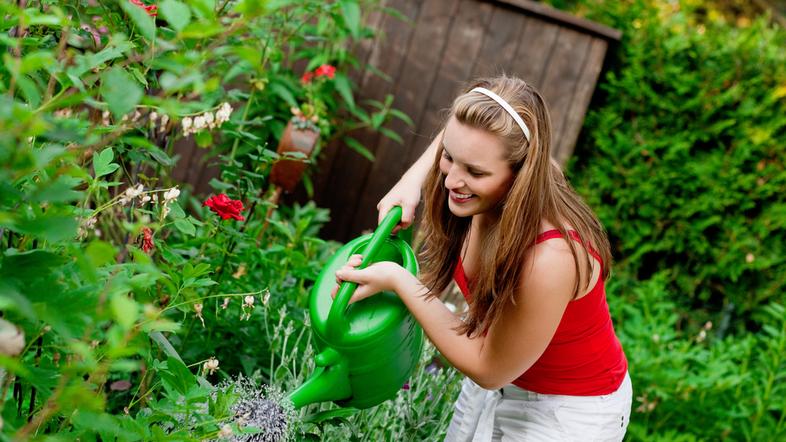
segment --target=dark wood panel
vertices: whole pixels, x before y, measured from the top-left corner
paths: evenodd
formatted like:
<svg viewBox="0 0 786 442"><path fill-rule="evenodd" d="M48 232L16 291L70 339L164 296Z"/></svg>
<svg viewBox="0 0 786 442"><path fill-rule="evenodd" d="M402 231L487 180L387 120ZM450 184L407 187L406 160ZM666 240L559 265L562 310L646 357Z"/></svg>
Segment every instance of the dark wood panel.
<svg viewBox="0 0 786 442"><path fill-rule="evenodd" d="M511 72L512 64L528 20L527 16L504 8L495 7L492 14L481 48L475 60L472 71L471 78L494 76Z"/></svg>
<svg viewBox="0 0 786 442"><path fill-rule="evenodd" d="M568 110L565 115L565 121L562 125L565 129L561 137L559 148L554 156L560 164L564 165L572 154L578 137L599 76L602 70L604 58L608 48L608 42L600 38L593 38L580 76L577 83L577 87Z"/></svg>
<svg viewBox="0 0 786 442"><path fill-rule="evenodd" d="M593 37L569 28L561 28L545 71L544 75L541 80L542 87L539 88L549 108L552 124L552 156L556 158L556 154L562 146L566 129L563 125L565 121L564 117L573 105L571 101L574 95L589 48Z"/></svg>
<svg viewBox="0 0 786 442"><path fill-rule="evenodd" d="M326 205L332 209L331 220L325 227L326 234L344 237L351 228L360 196L364 193L363 185L373 164L353 150L341 145L337 150L336 158L330 170L330 176L325 186L324 192L329 199ZM416 25L404 22L391 16L386 16L383 32L382 44L375 47L369 58L370 63L395 79L401 78L401 72L407 69L407 63L405 59L411 55L411 48L418 40L418 30L422 29L422 20L428 20L430 3L422 3L414 0L398 1L397 9L407 15ZM397 86L396 82L388 82L369 71L363 75L364 82L361 89L361 99L370 99L383 100L386 95L394 91ZM378 149L380 135L369 131L363 131L353 136L374 154ZM436 2L444 5L444 0Z"/></svg>
<svg viewBox="0 0 786 442"><path fill-rule="evenodd" d="M542 77L548 62L560 28L553 24L530 18L521 36L518 48L512 63L512 69L511 74L519 77L533 85L540 90L542 86Z"/></svg>
<svg viewBox="0 0 786 442"><path fill-rule="evenodd" d="M542 21L550 21L558 24L562 27L568 27L573 28L585 34L591 34L608 40L619 41L621 37L621 31L591 21L574 16L539 2L528 0L485 0L500 4L509 5L518 9L521 11Z"/></svg>
<svg viewBox="0 0 786 442"><path fill-rule="evenodd" d="M441 110L449 106L458 90L469 78L473 64L481 45L493 9L491 5L480 4L473 0L463 0L458 3L456 14L447 32L447 38L438 66L431 66L432 71L436 71L425 108L422 112L416 132L425 137L424 141L418 143L419 138L412 138L415 142L407 142L402 146L389 139L381 139L380 144L379 157L365 186L359 202L359 210L355 217L354 230L373 228L376 224L377 216L375 208L377 201L396 183L403 173L422 152L430 140L430 137L442 123ZM403 124L397 123L393 130L407 130Z"/></svg>

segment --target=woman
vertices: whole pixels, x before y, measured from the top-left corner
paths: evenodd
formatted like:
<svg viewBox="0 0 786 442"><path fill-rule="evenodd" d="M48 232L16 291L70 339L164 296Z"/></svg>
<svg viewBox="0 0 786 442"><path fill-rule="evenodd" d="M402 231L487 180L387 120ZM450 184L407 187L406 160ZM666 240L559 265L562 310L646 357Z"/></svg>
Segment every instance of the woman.
<svg viewBox="0 0 786 442"><path fill-rule="evenodd" d="M380 220L394 204L403 206L402 228L412 223L422 187L424 191L423 245L419 255L421 273L417 279L396 263L382 262L357 271L362 257L355 255L337 274L337 281L352 281L360 284L351 301L355 302L383 290L395 290L440 352L466 377L445 439L449 441L531 440L622 440L627 427L632 394L625 356L612 326L604 289L611 259L608 240L597 218L569 186L557 164L550 159L551 126L548 111L540 94L522 80L505 76L479 80L454 100L447 123L433 143L378 205ZM456 316L437 298L453 278L468 300L469 310L464 320Z"/></svg>

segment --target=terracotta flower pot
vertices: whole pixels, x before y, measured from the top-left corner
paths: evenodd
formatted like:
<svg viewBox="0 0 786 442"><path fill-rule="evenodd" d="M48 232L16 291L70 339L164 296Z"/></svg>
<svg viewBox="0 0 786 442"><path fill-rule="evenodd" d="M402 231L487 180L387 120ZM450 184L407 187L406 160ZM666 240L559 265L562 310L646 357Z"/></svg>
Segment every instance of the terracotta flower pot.
<svg viewBox="0 0 786 442"><path fill-rule="evenodd" d="M287 192L292 192L295 188L300 180L307 166L306 160L311 156L319 139L319 131L309 127L299 124L294 120L290 120L281 137L277 150L278 154L283 158L274 163L270 177L271 183ZM306 156L302 159L296 159L284 158L285 154L296 152Z"/></svg>

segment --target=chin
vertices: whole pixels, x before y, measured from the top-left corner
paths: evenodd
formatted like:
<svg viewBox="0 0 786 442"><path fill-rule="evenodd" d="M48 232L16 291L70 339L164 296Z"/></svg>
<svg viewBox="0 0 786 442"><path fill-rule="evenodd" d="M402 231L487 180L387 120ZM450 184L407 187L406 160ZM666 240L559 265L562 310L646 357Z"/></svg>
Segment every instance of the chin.
<svg viewBox="0 0 786 442"><path fill-rule="evenodd" d="M461 217L467 217L475 215L478 212L474 208L466 207L459 206L451 201L449 201L448 206L450 211L454 216Z"/></svg>

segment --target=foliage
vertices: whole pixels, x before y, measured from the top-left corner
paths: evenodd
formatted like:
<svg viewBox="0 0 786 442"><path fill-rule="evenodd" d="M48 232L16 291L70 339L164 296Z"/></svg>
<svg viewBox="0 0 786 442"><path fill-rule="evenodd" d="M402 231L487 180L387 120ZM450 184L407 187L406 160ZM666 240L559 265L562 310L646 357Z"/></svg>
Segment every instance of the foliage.
<svg viewBox="0 0 786 442"><path fill-rule="evenodd" d="M273 384L282 379L282 362L274 357L282 346L299 363L308 364L306 338L297 349L287 348L286 338L294 329L275 330L268 312L282 309L301 319L309 284L335 246L316 237L328 214L312 205L277 208L269 198L268 172L278 156L272 149L295 109L306 103L321 103L310 108L324 143L362 127L379 128L396 115L388 103L356 103L349 71L358 64L349 49L374 31L362 25L362 14L377 9L376 1L163 1L156 4L122 0L115 2L71 1L2 2L0 88L0 301L3 318L24 345L0 354L0 407L3 439L45 439L56 433L58 440L200 440L245 431L230 412L237 395L210 384L240 373ZM170 178L178 159L173 144L186 137L209 149L222 172L211 184L217 194L205 203ZM313 88L299 82L300 72L330 64L332 78ZM296 335L307 338L308 330L298 318Z"/></svg>
<svg viewBox="0 0 786 442"><path fill-rule="evenodd" d="M783 393L772 395L783 386L784 270L784 209L786 119L784 47L786 32L762 18L729 14L733 1L700 2L694 1L629 0L622 2L581 0L569 2L576 12L621 30L624 34L600 87L598 107L588 113L584 132L570 170L574 184L594 208L609 232L617 263L608 291L617 329L629 359L635 394L629 437L633 440L773 440L784 437Z"/></svg>
<svg viewBox="0 0 786 442"><path fill-rule="evenodd" d="M780 49L786 41L786 31L759 20L747 27L737 28L720 21L690 26L690 10L669 11L640 6L627 16L621 7L613 12L618 24L631 17L632 28L620 50L620 68L609 72L602 86L607 98L605 105L587 116L588 138L592 148L581 152L583 159L576 172L580 186L610 232L621 264L645 278L662 268L672 270L674 288L683 294L687 306L729 311L745 320L757 306L772 301L783 302L786 268L784 239L786 202L782 190L786 184L786 154L781 145L786 136L786 84L786 56ZM732 324L744 327L744 320Z"/></svg>
<svg viewBox="0 0 786 442"><path fill-rule="evenodd" d="M608 289L619 296L609 298L616 329L625 349L629 362L635 397L628 434L631 440L778 440L786 436L786 382L786 311L782 304L767 304L757 309L756 316L764 324L760 333L741 336L720 336L713 322L706 322L697 333L680 328L681 316L673 295L667 289L671 276L668 272L660 272L647 281L637 281L623 277L615 279Z"/></svg>

